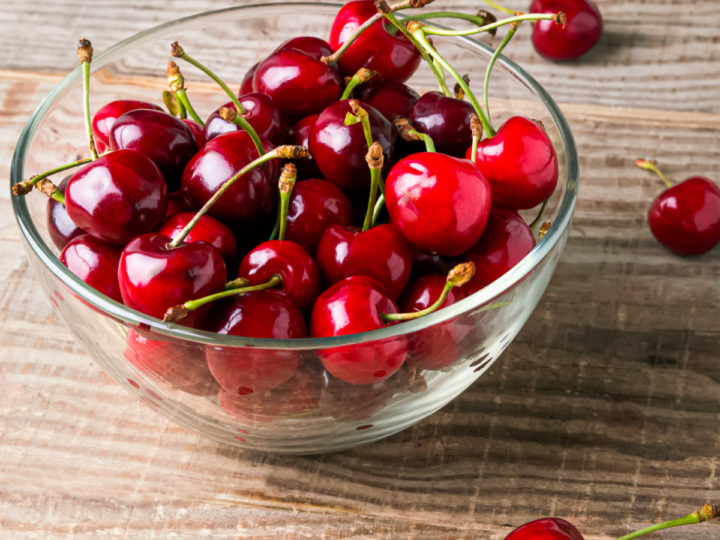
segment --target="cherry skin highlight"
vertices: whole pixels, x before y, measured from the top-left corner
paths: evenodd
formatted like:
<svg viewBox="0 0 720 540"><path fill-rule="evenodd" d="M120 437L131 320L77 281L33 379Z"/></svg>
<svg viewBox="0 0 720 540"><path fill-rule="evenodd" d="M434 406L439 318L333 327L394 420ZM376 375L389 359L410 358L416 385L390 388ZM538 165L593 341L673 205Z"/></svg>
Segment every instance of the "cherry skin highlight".
<svg viewBox="0 0 720 540"><path fill-rule="evenodd" d="M567 22L564 27L550 20L541 20L533 23L532 42L536 50L545 57L554 60L565 60L579 57L588 52L599 40L602 34L603 24L602 17L596 4L591 0L533 0L529 12L538 13L552 13L563 12L567 17Z"/></svg>
<svg viewBox="0 0 720 540"><path fill-rule="evenodd" d="M103 153L110 147L109 136L112 127L115 121L121 116L127 112L137 109L151 109L162 112L162 108L152 103L136 100L115 100L105 105L98 110L93 117L92 122L92 130L97 149L99 153Z"/></svg>
<svg viewBox="0 0 720 540"><path fill-rule="evenodd" d="M106 243L88 234L83 234L72 239L64 248L59 257L61 262L74 274L95 289L118 302L122 302L118 281L118 268L121 252L120 248Z"/></svg>

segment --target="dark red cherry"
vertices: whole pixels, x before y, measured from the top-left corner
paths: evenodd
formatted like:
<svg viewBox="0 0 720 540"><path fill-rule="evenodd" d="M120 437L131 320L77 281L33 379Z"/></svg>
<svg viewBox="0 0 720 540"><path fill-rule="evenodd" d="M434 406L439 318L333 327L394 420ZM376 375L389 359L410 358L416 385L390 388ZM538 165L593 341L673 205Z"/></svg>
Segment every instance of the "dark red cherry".
<svg viewBox="0 0 720 540"><path fill-rule="evenodd" d="M564 26L551 21L542 20L533 23L532 41L536 50L545 57L555 60L562 60L576 58L588 52L599 40L602 34L603 24L602 17L596 4L590 0L533 0L529 12L538 13L552 13L563 12L567 18L567 22Z"/></svg>
<svg viewBox="0 0 720 540"><path fill-rule="evenodd" d="M238 96L242 96L254 92L253 81L254 75L260 62L257 62L248 69L241 82L240 88L238 92Z"/></svg>
<svg viewBox="0 0 720 540"><path fill-rule="evenodd" d="M410 78L419 65L421 57L417 49L405 36L398 32L389 32L386 27L386 21L380 20L364 31L340 58L339 67L344 74L352 75L360 68L365 67L379 72L385 80L391 80L403 82ZM347 3L339 10L333 22L330 33L329 44L336 51L368 19L377 13L374 2L370 0L356 0Z"/></svg>
<svg viewBox="0 0 720 540"><path fill-rule="evenodd" d="M515 209L524 209L533 208L551 196L557 184L558 176L558 160L552 143L542 127L530 119L519 116L513 116L504 123L494 136L482 140L478 145L476 164L491 184L493 205ZM469 147L465 156L470 159L471 151Z"/></svg>
<svg viewBox="0 0 720 540"><path fill-rule="evenodd" d="M347 227L332 225L326 229L319 243L316 256L321 273L327 283L335 283L349 276L358 275L369 276L381 283L390 298L397 299L408 282L412 266L413 252L411 247L393 224L382 224L363 232L358 227Z"/></svg>
<svg viewBox="0 0 720 540"><path fill-rule="evenodd" d="M412 272L413 276L417 277L429 274L439 274L446 276L447 274L456 263L452 258L448 258L435 254L428 253L418 249L414 249Z"/></svg>
<svg viewBox="0 0 720 540"><path fill-rule="evenodd" d="M92 130L98 152L101 153L105 152L110 146L109 137L110 131L116 119L127 112L137 109L153 109L159 111L163 111L160 107L152 103L136 100L117 100L106 104L95 113L92 120Z"/></svg>
<svg viewBox="0 0 720 540"><path fill-rule="evenodd" d="M74 274L95 289L118 302L122 302L118 282L118 266L121 253L121 248L106 243L88 234L83 234L72 239L65 247L60 255L60 261Z"/></svg>
<svg viewBox="0 0 720 540"><path fill-rule="evenodd" d="M399 116L409 116L413 106L419 100L419 94L407 85L397 81L380 79L376 77L358 87L355 93L359 99L375 108L390 121Z"/></svg>
<svg viewBox="0 0 720 540"><path fill-rule="evenodd" d="M432 138L437 151L457 157L463 157L466 150L472 143L472 135L470 127L470 121L474 111L473 107L465 101L445 96L441 93L433 91L423 94L412 107L409 116L413 126L417 131L427 134Z"/></svg>
<svg viewBox="0 0 720 540"><path fill-rule="evenodd" d="M486 228L478 243L465 254L463 258L475 264L475 271L472 280L461 288L468 295L476 292L497 279L511 269L531 251L536 243L533 233L525 222L516 211L494 207L490 214Z"/></svg>
<svg viewBox="0 0 720 540"><path fill-rule="evenodd" d="M365 158L368 148L361 123L345 125L346 114L353 113L348 99L334 103L323 110L316 120L311 131L309 141L309 150L325 179L341 187L354 188L370 186L370 172ZM388 170L391 163L394 132L391 124L379 111L360 101L360 106L367 111L373 140L379 142L383 149L385 167L384 171Z"/></svg>
<svg viewBox="0 0 720 540"><path fill-rule="evenodd" d="M124 114L115 121L109 135L111 150L127 149L135 150L151 159L158 167L162 173L168 186L168 192L176 191L180 185L180 181L184 167L198 150L197 144L190 128L181 120L161 111L146 109L135 109Z"/></svg>
<svg viewBox="0 0 720 540"><path fill-rule="evenodd" d="M147 233L137 237L127 244L121 255L118 273L120 289L123 301L129 307L151 316L162 318L168 309L189 300L197 299L223 290L226 278L226 268L221 254L211 245L205 242L198 242L183 244L176 248L168 247L171 240L168 236L155 233ZM192 312L182 320L182 324L189 326L196 326L210 304Z"/></svg>
<svg viewBox="0 0 720 540"><path fill-rule="evenodd" d="M208 330L221 334L259 338L291 339L307 337L307 328L302 315L286 295L273 289L242 294L231 298L219 312L215 313L207 326ZM243 347L216 346L207 348L206 359L211 372L221 387L234 396L266 391L278 387L293 377L299 367L300 355L297 351Z"/></svg>
<svg viewBox="0 0 720 540"><path fill-rule="evenodd" d="M260 137L274 143L279 143L285 136L285 127L282 121L280 112L270 97L259 93L250 93L240 97L239 100L246 112L243 116L254 129ZM242 130L243 128L232 122L224 120L220 115L219 108L208 117L205 124L204 133L206 140L210 140L224 133ZM222 106L236 110L238 110L231 101Z"/></svg>
<svg viewBox="0 0 720 540"><path fill-rule="evenodd" d="M648 214L648 220L651 231L662 244L680 255L699 255L712 249L720 240L720 187L710 179L700 176L696 176L687 179L663 191L651 204Z"/></svg>
<svg viewBox="0 0 720 540"><path fill-rule="evenodd" d="M311 318L311 337L327 337L354 334L380 329L386 326L380 315L384 313L397 313L397 307L384 291L382 285L370 277L355 275L338 282L320 295L315 304ZM350 384L370 384L386 379L395 373L405 361L407 346L405 338L401 336L388 339L360 344L324 349L318 353L325 368L335 377Z"/></svg>
<svg viewBox="0 0 720 540"><path fill-rule="evenodd" d="M302 146L308 148L310 132L319 114L313 114L305 117L299 120L289 128L287 140L287 144ZM300 180L311 178L321 178L322 174L313 159L302 159L294 161L297 169L297 179Z"/></svg>
<svg viewBox="0 0 720 540"><path fill-rule="evenodd" d="M414 154L399 161L388 174L385 186L386 205L392 221L398 228L404 237L421 250L447 256L458 255L473 246L479 239L485 227L490 212L491 202L490 186L482 173L468 161L439 153L422 152Z"/></svg>
<svg viewBox="0 0 720 540"><path fill-rule="evenodd" d="M325 56L329 56L332 54L333 50L326 41L316 37L310 36L299 36L294 38L289 39L278 46L272 53L275 53L287 50L297 50L307 54L312 57L318 60Z"/></svg>
<svg viewBox="0 0 720 540"><path fill-rule="evenodd" d="M199 208L207 201L224 182L236 174L245 166L259 157L258 152L249 135L244 131L236 131L221 135L210 140L206 144L191 160L186 167L182 179L182 195L189 206ZM276 199L275 188L278 176L278 166L274 159L262 167L258 167L241 176L218 200L209 210L209 214L225 222L249 221L270 216L274 209ZM263 141L265 152L272 149L271 143Z"/></svg>
<svg viewBox="0 0 720 540"><path fill-rule="evenodd" d="M202 148L205 144L206 140L204 133L204 128L199 124L193 120L185 118L180 120L189 128L192 134L198 149Z"/></svg>
<svg viewBox="0 0 720 540"><path fill-rule="evenodd" d="M179 192L168 195L168 201L166 213L166 218L171 216L175 214L189 209L188 205L184 200Z"/></svg>
<svg viewBox="0 0 720 540"><path fill-rule="evenodd" d="M504 540L584 540L580 532L570 523L560 518L553 518L543 518L529 522L512 531Z"/></svg>
<svg viewBox="0 0 720 540"><path fill-rule="evenodd" d="M234 274L234 269L238 266L239 258L235 236L231 230L224 224L208 215L202 215L184 239L182 243L191 243L201 241L207 242L215 247L223 257L229 274ZM174 240L188 223L194 218L196 212L184 211L170 216L155 232L168 237Z"/></svg>
<svg viewBox="0 0 720 540"><path fill-rule="evenodd" d="M304 313L309 313L319 292L319 280L317 264L307 251L297 243L286 240L272 240L261 243L248 253L243 259L240 266L238 277L245 278L253 285L263 284L275 275L281 276L282 284L277 289L283 291L299 310Z"/></svg>
<svg viewBox="0 0 720 540"><path fill-rule="evenodd" d="M135 237L151 230L164 218L167 206L167 186L160 171L153 161L137 151L131 150L119 150L102 156L79 169L69 180L65 191L66 209L71 219L86 232L112 244L123 245Z"/></svg>
<svg viewBox="0 0 720 540"><path fill-rule="evenodd" d="M342 83L339 75L335 70L318 59L296 49L287 49L271 55L259 64L252 83L256 91L270 96L286 120L293 121L308 115L319 112L328 105L340 97Z"/></svg>
<svg viewBox="0 0 720 540"><path fill-rule="evenodd" d="M306 249L310 254L314 254L325 230L331 225L347 226L351 224L353 214L351 202L342 190L333 184L324 180L312 179L296 183L290 198L289 210L287 220L285 239L298 243Z"/></svg>
<svg viewBox="0 0 720 540"><path fill-rule="evenodd" d="M61 250L66 246L69 241L76 237L85 233L70 218L64 205L52 198L48 198L47 215L47 225L49 234L56 247ZM67 183L71 176L66 176L57 187L60 192L64 194Z"/></svg>

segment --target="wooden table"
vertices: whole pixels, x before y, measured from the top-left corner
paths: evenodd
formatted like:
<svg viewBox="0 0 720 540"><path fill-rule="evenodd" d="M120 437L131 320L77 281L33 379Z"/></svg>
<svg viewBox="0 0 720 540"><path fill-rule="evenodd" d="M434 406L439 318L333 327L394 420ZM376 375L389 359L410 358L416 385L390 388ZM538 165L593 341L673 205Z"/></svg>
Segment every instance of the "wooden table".
<svg viewBox="0 0 720 540"><path fill-rule="evenodd" d="M280 538L502 538L515 526L539 516L558 515L573 520L590 539L610 539L646 524L685 514L709 500L720 500L720 249L698 258L678 258L659 246L646 226L646 209L663 186L650 174L632 167L636 156L657 157L672 179L700 173L720 181L720 11L716 0L597 0L606 18L605 37L582 62L554 65L533 54L526 29L508 51L545 85L562 106L574 130L581 155L581 190L571 237L549 289L530 321L500 360L462 396L420 424L384 441L342 453L313 457L280 457L223 447L176 426L142 406L104 375L72 338L40 291L27 263L5 189L0 191L0 319L2 326L0 376L0 538L147 539L267 537ZM4 0L0 9L0 155L8 167L17 136L30 113L75 62L73 47L78 37L89 37L98 51L142 29L177 16L238 3L230 0L103 1L81 0ZM667 539L719 539L720 522L655 535ZM478 3L437 1L437 5L475 9Z"/></svg>

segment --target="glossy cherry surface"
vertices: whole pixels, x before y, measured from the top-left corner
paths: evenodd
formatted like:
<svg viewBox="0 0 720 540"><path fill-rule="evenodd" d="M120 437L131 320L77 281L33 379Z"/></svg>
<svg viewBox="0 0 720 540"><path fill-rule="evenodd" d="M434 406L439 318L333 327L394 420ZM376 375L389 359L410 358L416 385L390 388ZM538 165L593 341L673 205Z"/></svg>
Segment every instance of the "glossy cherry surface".
<svg viewBox="0 0 720 540"><path fill-rule="evenodd" d="M171 250L168 245L171 241L169 237L155 233L149 233L137 237L127 244L121 255L118 273L120 289L123 301L127 306L157 318L162 318L168 309L187 301L200 298L224 290L226 275L226 268L222 257L218 250L206 242L187 243ZM191 312L188 316L181 320L181 324L194 327L201 318L207 306Z"/></svg>
<svg viewBox="0 0 720 540"><path fill-rule="evenodd" d="M387 30L385 20L379 20L363 32L341 57L338 65L345 75L352 75L362 66L379 72L385 80L391 80L403 82L410 78L419 65L421 57L417 49L400 32L392 33ZM333 50L337 49L368 19L377 13L373 0L356 0L347 3L338 11L331 27L329 43Z"/></svg>
<svg viewBox="0 0 720 540"><path fill-rule="evenodd" d="M246 112L243 116L260 137L277 144L285 137L285 128L279 110L269 96L258 93L250 93L240 96L239 100ZM204 133L206 140L210 140L224 133L242 130L243 128L235 123L224 120L220 115L219 108L208 117L205 124ZM231 101L222 106L238 111L236 107Z"/></svg>
<svg viewBox="0 0 720 540"><path fill-rule="evenodd" d="M314 114L305 117L299 120L289 128L288 135L286 140L288 144L300 146L307 148L309 147L309 137L313 126L319 114ZM322 174L313 159L300 159L294 161L297 169L297 179L300 180L314 178L321 178Z"/></svg>
<svg viewBox="0 0 720 540"><path fill-rule="evenodd" d="M397 313L397 306L384 292L382 285L370 277L357 275L346 278L327 289L317 300L311 316L311 336L316 337L326 337L353 334L384 328L387 324L379 317L383 313ZM350 384L371 384L386 379L395 373L403 365L408 347L403 336L380 341L325 349L318 353L325 368L335 377Z"/></svg>
<svg viewBox="0 0 720 540"><path fill-rule="evenodd" d="M333 50L329 44L325 40L312 36L300 36L291 38L280 44L274 51L275 53L287 50L297 50L307 54L312 57L319 60L323 57L331 55Z"/></svg>
<svg viewBox="0 0 720 540"><path fill-rule="evenodd" d="M479 142L476 163L479 170L483 173L490 183L492 190L493 205L515 209L524 209L533 208L551 196L557 184L558 176L558 163L557 156L551 141L543 129L535 122L522 116L513 116L502 125L495 135ZM466 158L470 158L472 151L468 148Z"/></svg>
<svg viewBox="0 0 720 540"><path fill-rule="evenodd" d="M96 290L117 301L122 303L118 282L118 266L121 253L121 248L106 243L88 234L83 234L72 239L65 247L60 255L60 260L70 271Z"/></svg>
<svg viewBox="0 0 720 540"><path fill-rule="evenodd" d="M462 289L469 295L481 289L494 281L511 269L531 251L536 243L533 233L523 219L516 211L493 207L486 228L479 242L465 254L462 258L475 264L475 272L472 279Z"/></svg>
<svg viewBox="0 0 720 540"><path fill-rule="evenodd" d="M398 116L409 116L414 104L419 100L419 94L414 90L401 82L381 79L376 77L357 88L355 94L359 99L375 108L389 120L391 121Z"/></svg>
<svg viewBox="0 0 720 540"><path fill-rule="evenodd" d="M167 186L159 169L151 160L142 154L133 150L119 150L105 155L87 164L77 171L69 180L65 192L66 208L71 220L88 233L110 243L123 245L135 237L151 230L164 218L167 206Z"/></svg>
<svg viewBox="0 0 720 540"><path fill-rule="evenodd" d="M683 255L699 255L712 249L720 240L720 187L710 179L696 175L665 190L651 204L648 214L648 222L653 235L664 245L676 253Z"/></svg>
<svg viewBox="0 0 720 540"><path fill-rule="evenodd" d="M474 113L474 109L468 102L445 96L441 92L432 91L422 95L413 106L409 114L413 127L418 131L429 135L433 140L437 151L457 157L463 157L472 140L470 125L471 117Z"/></svg>
<svg viewBox="0 0 720 540"><path fill-rule="evenodd" d="M221 334L260 338L292 339L307 337L307 328L302 315L286 295L275 290L264 290L239 295L230 299L224 307L214 314L207 327L211 331ZM219 347L207 348L206 357L211 372L221 387L233 395L244 395L273 389L281 385L293 377L299 367L300 355L298 351L267 350L242 347Z"/></svg>
<svg viewBox="0 0 720 540"><path fill-rule="evenodd" d="M243 78L238 92L238 96L242 96L254 92L253 80L255 72L260 62L257 62L251 66L245 74Z"/></svg>
<svg viewBox="0 0 720 540"><path fill-rule="evenodd" d="M358 227L344 227L337 225L332 225L326 229L319 243L316 256L323 277L327 283L334 283L353 275L362 275L371 277L381 283L390 298L397 299L408 282L412 266L413 252L411 247L393 224L382 224L363 232Z"/></svg>
<svg viewBox="0 0 720 540"><path fill-rule="evenodd" d="M168 201L166 213L166 218L171 216L179 212L182 212L189 209L188 205L184 200L179 192L168 195L167 199Z"/></svg>
<svg viewBox="0 0 720 540"><path fill-rule="evenodd" d="M599 40L602 34L603 23L601 14L596 4L591 0L533 0L529 12L540 13L552 13L563 12L567 17L567 22L564 27L549 20L543 20L533 23L532 42L536 50L545 57L555 60L562 60L576 58L588 52Z"/></svg>
<svg viewBox="0 0 720 540"><path fill-rule="evenodd" d="M172 192L178 190L184 167L198 150L192 131L184 122L164 112L150 109L135 109L124 114L115 121L109 135L110 146L113 151L121 149L135 150L151 159L158 167L162 173L168 186L168 191Z"/></svg>
<svg viewBox="0 0 720 540"><path fill-rule="evenodd" d="M121 116L127 112L137 109L153 109L157 111L162 111L162 108L152 103L136 100L117 100L106 104L97 111L93 117L92 122L92 130L98 152L103 153L110 147L109 135L114 122Z"/></svg>
<svg viewBox="0 0 720 540"><path fill-rule="evenodd" d="M48 198L47 207L47 222L48 232L53 242L58 249L62 250L70 240L85 233L70 218L64 205L52 198ZM64 194L70 176L66 176L57 187L60 192Z"/></svg>
<svg viewBox="0 0 720 540"><path fill-rule="evenodd" d="M422 152L411 155L399 161L388 174L385 186L386 205L393 223L397 226L404 237L421 250L442 255L458 255L473 246L479 239L485 227L490 212L491 202L490 186L482 173L468 161L439 153Z"/></svg>
<svg viewBox="0 0 720 540"><path fill-rule="evenodd" d="M243 259L240 266L238 277L245 278L253 285L263 284L276 275L281 277L282 283L277 289L283 291L299 310L304 313L309 313L319 292L319 276L317 264L310 254L300 244L287 240L270 240L260 244L250 251Z"/></svg>
<svg viewBox="0 0 720 540"><path fill-rule="evenodd" d="M353 114L348 100L341 100L334 103L323 110L314 123L309 138L309 150L325 179L341 187L356 188L370 185L370 172L365 158L368 148L361 122L345 126L345 118L348 113ZM388 170L391 161L394 136L392 125L379 111L360 101L360 106L367 111L373 140L379 142L382 146L385 166L384 171Z"/></svg>
<svg viewBox="0 0 720 540"><path fill-rule="evenodd" d="M190 129L198 149L202 148L206 142L206 138L204 134L204 127L199 124L191 119L185 118L180 120Z"/></svg>
<svg viewBox="0 0 720 540"><path fill-rule="evenodd" d="M529 522L519 527L506 536L505 540L584 540L580 532L570 523L560 518L543 518Z"/></svg>
<svg viewBox="0 0 720 540"><path fill-rule="evenodd" d="M258 152L249 135L243 131L236 131L218 136L211 140L193 157L184 170L181 189L183 197L190 207L200 208L224 182L236 174L246 165L258 158ZM272 215L276 201L275 186L278 176L277 160L272 160L263 167L256 167L239 178L218 200L209 210L209 214L225 222L248 221ZM265 151L271 150L272 144L264 140Z"/></svg>

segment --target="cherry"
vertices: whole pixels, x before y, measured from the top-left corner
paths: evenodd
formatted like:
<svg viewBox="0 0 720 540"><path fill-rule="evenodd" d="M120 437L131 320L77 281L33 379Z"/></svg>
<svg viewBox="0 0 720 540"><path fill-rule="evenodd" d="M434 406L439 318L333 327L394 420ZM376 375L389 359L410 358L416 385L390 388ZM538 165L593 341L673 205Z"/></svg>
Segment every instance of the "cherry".
<svg viewBox="0 0 720 540"><path fill-rule="evenodd" d="M210 140L206 144L189 162L184 170L181 189L183 197L189 206L198 207L206 203L221 185L258 156L257 150L250 137L245 131L236 131L221 135ZM274 184L278 173L277 165L272 162L261 168L255 168L245 174L228 189L209 211L211 215L225 222L249 221L271 215L275 204ZM267 140L262 145L268 150L273 147Z"/></svg>
<svg viewBox="0 0 720 540"><path fill-rule="evenodd" d="M187 118L180 119L190 130L192 134L198 149L202 148L206 142L206 138L204 134L204 127L199 124L195 121Z"/></svg>
<svg viewBox="0 0 720 540"><path fill-rule="evenodd" d="M368 147L363 127L360 122L349 125L345 124L346 115L354 113L350 100L341 100L330 105L322 111L312 127L309 139L309 150L325 179L341 187L356 188L367 186L371 182L365 157ZM387 170L391 161L394 136L392 125L379 111L364 103L357 102L367 112L372 138L381 144Z"/></svg>
<svg viewBox="0 0 720 540"><path fill-rule="evenodd" d="M122 249L106 243L88 234L83 234L72 239L64 248L59 257L61 262L74 274L95 289L118 302L122 302L118 281L118 265Z"/></svg>
<svg viewBox="0 0 720 540"><path fill-rule="evenodd" d="M168 201L166 213L166 218L167 218L175 214L189 209L188 205L184 200L179 192L175 193L169 194L167 199Z"/></svg>
<svg viewBox="0 0 720 540"><path fill-rule="evenodd" d="M121 116L127 112L137 109L152 109L158 111L163 111L160 107L152 103L136 100L124 100L111 101L105 105L96 112L92 120L92 130L98 152L103 153L110 146L109 135L114 122Z"/></svg>
<svg viewBox="0 0 720 540"><path fill-rule="evenodd" d="M329 283L335 283L349 276L358 275L369 276L382 284L384 290L389 297L394 299L398 298L408 281L412 267L413 251L396 226L392 224L383 224L362 232L358 227L331 225L325 230L317 249L317 261L325 281Z"/></svg>
<svg viewBox="0 0 720 540"><path fill-rule="evenodd" d="M287 144L302 146L307 148L309 145L309 137L313 126L319 114L314 114L305 117L299 120L289 128L287 140ZM297 169L298 179L321 178L322 174L318 168L314 160L303 159L295 162Z"/></svg>
<svg viewBox="0 0 720 540"><path fill-rule="evenodd" d="M324 180L312 179L296 183L291 195L285 237L286 239L300 244L309 254L314 254L325 230L331 225L347 226L351 224L353 214L351 202L342 190L333 184Z"/></svg>
<svg viewBox="0 0 720 540"><path fill-rule="evenodd" d="M321 61L306 53L296 49L287 49L272 54L260 63L254 75L253 84L256 91L270 96L285 119L294 121L305 116L319 112L328 105L339 98L341 94L341 79L335 70Z"/></svg>
<svg viewBox="0 0 720 540"><path fill-rule="evenodd" d="M551 517L547 518L543 518L529 522L512 531L504 540L585 540L580 532L569 522L560 518Z"/></svg>
<svg viewBox="0 0 720 540"><path fill-rule="evenodd" d="M52 198L48 198L47 209L47 225L49 234L51 239L58 249L62 250L70 240L80 235L85 234L70 218L64 205ZM66 176L57 187L60 192L64 194L66 186L71 176Z"/></svg>
<svg viewBox="0 0 720 540"><path fill-rule="evenodd" d="M151 159L158 167L162 173L168 186L169 192L179 189L181 177L184 167L197 151L198 148L191 130L184 122L164 112L148 109L135 109L124 114L115 121L109 135L111 150L126 149L135 150Z"/></svg>
<svg viewBox="0 0 720 540"><path fill-rule="evenodd" d="M383 19L373 24L358 37L340 57L338 65L344 74L351 75L363 67L377 71L387 80L403 82L409 79L419 66L421 57L416 47L402 34L389 32ZM337 13L330 31L329 43L333 50L339 49L347 39L354 35L360 26L377 13L373 0L356 0L347 3Z"/></svg>
<svg viewBox="0 0 720 540"><path fill-rule="evenodd" d="M124 245L133 238L154 228L165 216L167 205L167 186L158 167L148 158L135 150L119 150L102 156L79 169L68 181L65 193L66 209L73 222L90 234L112 244Z"/></svg>
<svg viewBox="0 0 720 540"><path fill-rule="evenodd" d="M386 327L380 314L397 313L397 307L385 292L383 286L375 280L366 276L354 275L336 283L320 295L315 304L311 317L311 336L316 337L328 337L360 333ZM335 377L350 384L371 384L389 378L401 367L405 359L407 348L406 339L401 336L394 338L354 345L324 349L318 353L325 368Z"/></svg>
<svg viewBox="0 0 720 540"><path fill-rule="evenodd" d="M468 161L438 153L420 152L402 159L392 169L387 177L385 188L386 205L392 221L397 226L404 237L421 250L447 256L458 255L473 246L479 239L485 227L490 211L491 200L490 186L482 173Z"/></svg>
<svg viewBox="0 0 720 540"><path fill-rule="evenodd" d="M524 209L533 208L551 196L555 189L558 177L558 160L552 143L542 127L530 119L519 116L513 116L502 125L494 136L485 139L478 143L476 165L489 181L492 189L492 205L515 209ZM472 149L468 149L466 157L470 159Z"/></svg>
<svg viewBox="0 0 720 540"><path fill-rule="evenodd" d="M413 106L419 100L419 94L414 90L408 86L400 82L391 80L383 80L378 78L374 78L359 87L356 92L358 99L375 108L390 121L399 116L408 116Z"/></svg>
<svg viewBox="0 0 720 540"><path fill-rule="evenodd" d="M207 325L207 329L220 334L260 338L292 339L307 337L307 329L302 315L287 296L273 289L242 294L232 297L224 308L213 315L212 319ZM299 367L300 357L299 352L243 347L216 347L207 348L206 359L211 372L221 387L233 395L245 395L255 392L262 392L278 387L293 377Z"/></svg>
<svg viewBox="0 0 720 540"><path fill-rule="evenodd" d="M312 36L299 36L287 40L278 46L272 53L281 52L287 50L297 50L309 55L313 58L319 60L323 57L331 55L333 50L329 44L325 40Z"/></svg>
<svg viewBox="0 0 720 540"><path fill-rule="evenodd" d="M485 231L477 244L466 253L464 258L474 263L476 268L473 278L463 289L467 295L476 292L497 279L511 269L531 251L536 243L533 233L525 222L516 211L499 208L493 208L490 214Z"/></svg>
<svg viewBox="0 0 720 540"><path fill-rule="evenodd" d="M418 249L415 249L413 254L412 275L416 277L434 273L446 275L455 263L451 258L446 258L436 254L428 253Z"/></svg>
<svg viewBox="0 0 720 540"><path fill-rule="evenodd" d="M241 263L238 276L247 279L251 285L255 285L266 282L274 275L280 276L282 280L281 289L300 311L304 313L310 311L318 294L319 284L318 269L315 261L301 245L287 240L271 240L259 244L244 257Z"/></svg>
<svg viewBox="0 0 720 540"><path fill-rule="evenodd" d="M239 90L238 95L241 96L254 92L253 81L254 75L260 62L257 62L248 69L241 82Z"/></svg>
<svg viewBox="0 0 720 540"><path fill-rule="evenodd" d="M568 19L565 25L559 25L552 21L546 20L540 20L534 23L532 38L533 45L538 52L549 59L560 60L576 58L586 53L597 43L601 36L603 27L602 17L596 4L591 0L533 0L529 11L536 13L555 13L563 11Z"/></svg>
<svg viewBox="0 0 720 540"><path fill-rule="evenodd" d="M169 308L187 300L201 297L224 290L226 274L225 264L219 251L206 242L196 242L181 245L173 249L169 246L171 239L167 236L155 233L148 233L137 237L128 243L121 255L118 273L120 289L124 303L129 307L161 319ZM188 326L196 326L206 310L201 308L189 314L182 322Z"/></svg>
<svg viewBox="0 0 720 540"><path fill-rule="evenodd" d="M466 150L472 143L471 120L474 110L470 104L461 100L446 96L439 92L433 91L422 95L412 107L409 117L415 129L430 136L436 147L437 151L457 157L463 157Z"/></svg>
<svg viewBox="0 0 720 540"><path fill-rule="evenodd" d="M269 96L258 93L250 93L239 97L240 103L245 110L244 117L255 130L260 137L274 143L279 143L285 135L285 127L282 121L280 111ZM240 126L222 118L220 111L223 107L237 111L236 107L232 102L228 102L209 116L205 124L204 133L206 140L210 140L224 133L242 130Z"/></svg>

